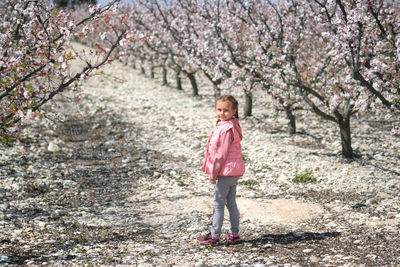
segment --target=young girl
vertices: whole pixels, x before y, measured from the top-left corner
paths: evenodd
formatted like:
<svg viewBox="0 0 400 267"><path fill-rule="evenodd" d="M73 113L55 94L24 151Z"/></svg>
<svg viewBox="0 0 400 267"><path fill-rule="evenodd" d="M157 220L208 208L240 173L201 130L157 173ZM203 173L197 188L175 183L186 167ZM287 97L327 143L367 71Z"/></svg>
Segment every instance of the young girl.
<svg viewBox="0 0 400 267"><path fill-rule="evenodd" d="M226 240L230 243L238 243L240 240L239 233L239 214L236 202L236 188L239 177L243 175L245 170L244 162L241 155L241 147L240 142L242 139L242 132L238 120L238 103L234 97L230 95L225 95L218 98L216 102L216 114L218 119L216 127L208 139L206 158L202 170L206 173L210 175L210 181L214 185L214 210L212 220L212 227L209 233L199 237L197 239L200 244L216 246L219 242L224 216L224 207L226 204L230 217L230 233L226 235Z"/></svg>

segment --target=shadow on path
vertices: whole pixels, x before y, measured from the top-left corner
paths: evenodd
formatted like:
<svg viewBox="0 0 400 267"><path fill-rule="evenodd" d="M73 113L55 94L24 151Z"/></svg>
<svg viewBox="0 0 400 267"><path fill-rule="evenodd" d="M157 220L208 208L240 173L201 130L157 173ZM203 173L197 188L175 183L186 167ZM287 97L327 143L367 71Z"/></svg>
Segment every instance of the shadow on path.
<svg viewBox="0 0 400 267"><path fill-rule="evenodd" d="M277 234L267 234L255 239L247 240L242 241L246 243L261 244L273 243L280 244L290 244L310 241L319 240L323 240L329 238L335 238L341 235L339 232L331 232L319 233L307 232L301 233L295 232L297 233Z"/></svg>

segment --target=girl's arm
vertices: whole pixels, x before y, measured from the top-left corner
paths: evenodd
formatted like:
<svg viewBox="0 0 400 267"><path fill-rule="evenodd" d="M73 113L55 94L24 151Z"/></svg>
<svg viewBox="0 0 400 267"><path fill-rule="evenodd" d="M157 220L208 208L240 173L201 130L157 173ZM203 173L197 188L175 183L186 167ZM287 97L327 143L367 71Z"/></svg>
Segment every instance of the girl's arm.
<svg viewBox="0 0 400 267"><path fill-rule="evenodd" d="M211 183L215 183L217 177L227 158L229 150L234 138L232 129L229 129L229 130L221 134L220 141L218 142L216 155L215 153L214 163L212 167L210 177L210 181Z"/></svg>

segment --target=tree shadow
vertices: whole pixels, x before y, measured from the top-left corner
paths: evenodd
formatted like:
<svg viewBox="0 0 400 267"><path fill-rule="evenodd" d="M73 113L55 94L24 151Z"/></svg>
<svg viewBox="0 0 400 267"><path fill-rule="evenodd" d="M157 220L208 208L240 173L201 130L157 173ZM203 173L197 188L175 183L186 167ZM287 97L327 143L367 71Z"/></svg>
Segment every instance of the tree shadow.
<svg viewBox="0 0 400 267"><path fill-rule="evenodd" d="M390 169L386 167L380 166L377 164L372 163L367 160L362 160L360 164L363 166L365 165L374 167L375 168L385 172L388 172L395 175L400 176L400 172L399 172L395 170ZM396 157L400 159L400 157L398 156ZM383 164L385 164L384 162Z"/></svg>
<svg viewBox="0 0 400 267"><path fill-rule="evenodd" d="M324 240L330 238L334 238L338 237L342 234L338 232L325 232L321 233L307 232L302 233L298 232L293 233L279 234L267 234L255 239L246 240L242 241L246 243L259 244L275 243L278 244L287 244L300 243L309 241L320 240Z"/></svg>

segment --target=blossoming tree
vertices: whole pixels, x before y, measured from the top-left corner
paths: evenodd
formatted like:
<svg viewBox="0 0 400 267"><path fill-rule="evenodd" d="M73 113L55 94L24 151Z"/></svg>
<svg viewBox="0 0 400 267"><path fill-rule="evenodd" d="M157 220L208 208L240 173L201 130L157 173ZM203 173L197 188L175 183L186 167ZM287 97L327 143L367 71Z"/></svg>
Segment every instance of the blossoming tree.
<svg viewBox="0 0 400 267"><path fill-rule="evenodd" d="M286 112L290 128L295 132L294 110L298 108L307 110L323 119L336 123L342 144L342 156L349 158L354 157L351 139L351 119L354 114L373 110L388 117L398 118L400 101L399 82L399 1L377 1L363 0L353 1L331 0L293 0L289 1L253 0L182 1L138 0L131 6L139 16L133 16L141 27L142 35L148 37L145 41L146 49L140 50L150 60L162 58L175 68L197 71L201 70L214 85L216 96L220 91L218 87L223 82L244 90L247 96L251 96L255 87L264 88Z"/></svg>
<svg viewBox="0 0 400 267"><path fill-rule="evenodd" d="M0 37L0 107L1 111L0 118L0 134L3 141L9 140L10 134L18 129L18 125L32 118L40 115L39 109L56 95L71 87L78 86L81 81L88 78L92 72L108 62L115 48L132 37L132 30L129 26L121 27L124 22L123 17L119 12L117 18L113 15L116 11L116 0L103 7L97 6L90 6L89 15L79 21L74 21L67 10L57 10L45 0L9 0L1 3L0 8L2 14L0 25L1 30ZM96 43L94 47L84 52L77 52L70 49L70 41L74 38L83 38L99 28L103 29L100 35L109 42ZM78 72L71 73L71 61L82 59L84 64Z"/></svg>
<svg viewBox="0 0 400 267"><path fill-rule="evenodd" d="M350 117L361 110L385 106L390 109L389 114L396 114L398 99L398 84L395 80L398 76L398 60L396 56L398 50L393 41L384 46L380 45L382 39L394 39L385 37L379 24L394 28L394 37L398 31L398 19L392 5L385 6L384 2L374 11L370 1L356 1L343 3L339 1L313 1L298 0L288 2L284 1L278 2L267 1L274 12L259 14L259 2L256 9L250 9L251 4L246 1L238 1L247 12L249 18L259 34L258 49L264 57L271 60L261 66L260 77L268 77L275 89L273 93L282 96L286 94L300 95L302 100L307 103L313 112L322 118L337 123L342 143L342 155L351 159L354 155L351 143ZM377 68L379 60L385 54L383 66L390 64L390 68ZM385 83L387 87L380 87L374 91L371 86ZM367 33L374 29L376 38ZM370 77L369 82L363 80L362 77ZM376 103L378 98L382 104ZM378 12L384 13L378 16Z"/></svg>

